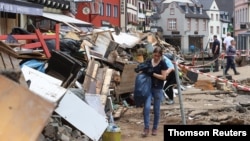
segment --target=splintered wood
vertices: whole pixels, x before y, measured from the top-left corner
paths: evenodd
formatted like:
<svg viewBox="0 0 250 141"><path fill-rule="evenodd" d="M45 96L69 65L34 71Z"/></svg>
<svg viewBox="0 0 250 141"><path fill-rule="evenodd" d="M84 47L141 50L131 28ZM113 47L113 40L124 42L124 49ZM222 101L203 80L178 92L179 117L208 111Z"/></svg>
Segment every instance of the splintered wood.
<svg viewBox="0 0 250 141"><path fill-rule="evenodd" d="M103 105L105 105L107 100L107 96L109 95L110 83L112 79L113 71L114 70L107 67L103 68L98 67L100 66L98 62L93 59L89 62L88 67L86 72L85 79L83 85L85 92L93 94L100 94L101 96L101 101Z"/></svg>

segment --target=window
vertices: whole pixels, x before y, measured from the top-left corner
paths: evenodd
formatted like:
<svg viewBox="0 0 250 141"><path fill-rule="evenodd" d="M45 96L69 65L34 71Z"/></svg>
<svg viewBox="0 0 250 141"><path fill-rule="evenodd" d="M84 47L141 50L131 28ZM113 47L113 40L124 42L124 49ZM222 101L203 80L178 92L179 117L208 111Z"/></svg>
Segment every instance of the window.
<svg viewBox="0 0 250 141"><path fill-rule="evenodd" d="M130 13L128 13L128 21L129 23L133 21L131 20L132 18Z"/></svg>
<svg viewBox="0 0 250 141"><path fill-rule="evenodd" d="M196 31L199 31L199 20L197 19L195 19L195 25Z"/></svg>
<svg viewBox="0 0 250 141"><path fill-rule="evenodd" d="M185 12L188 13L188 6L186 4L185 8Z"/></svg>
<svg viewBox="0 0 250 141"><path fill-rule="evenodd" d="M223 34L226 34L226 29L227 28L223 27Z"/></svg>
<svg viewBox="0 0 250 141"><path fill-rule="evenodd" d="M219 21L219 17L217 13L216 16L216 21Z"/></svg>
<svg viewBox="0 0 250 141"><path fill-rule="evenodd" d="M168 19L168 30L177 30L177 26L176 19Z"/></svg>
<svg viewBox="0 0 250 141"><path fill-rule="evenodd" d="M175 13L174 8L170 8L170 15L174 15Z"/></svg>
<svg viewBox="0 0 250 141"><path fill-rule="evenodd" d="M211 14L211 20L214 20L214 16L215 15Z"/></svg>
<svg viewBox="0 0 250 141"><path fill-rule="evenodd" d="M113 12L114 12L113 15L114 17L118 17L118 6L116 5L114 5Z"/></svg>
<svg viewBox="0 0 250 141"><path fill-rule="evenodd" d="M194 14L196 14L197 10L195 6L194 9Z"/></svg>
<svg viewBox="0 0 250 141"><path fill-rule="evenodd" d="M203 19L203 31L206 31L207 27L206 29L207 26L206 21L207 20Z"/></svg>
<svg viewBox="0 0 250 141"><path fill-rule="evenodd" d="M104 3L100 2L99 9L100 7L100 15L103 16L104 14Z"/></svg>
<svg viewBox="0 0 250 141"><path fill-rule="evenodd" d="M187 20L187 30L190 31L191 29L191 19L189 17Z"/></svg>
<svg viewBox="0 0 250 141"><path fill-rule="evenodd" d="M111 5L109 4L107 4L106 11L106 16L110 17L111 15Z"/></svg>
<svg viewBox="0 0 250 141"><path fill-rule="evenodd" d="M219 30L220 30L219 26L217 26L217 34L221 33L220 32Z"/></svg>
<svg viewBox="0 0 250 141"><path fill-rule="evenodd" d="M210 33L213 34L213 26L210 26Z"/></svg>

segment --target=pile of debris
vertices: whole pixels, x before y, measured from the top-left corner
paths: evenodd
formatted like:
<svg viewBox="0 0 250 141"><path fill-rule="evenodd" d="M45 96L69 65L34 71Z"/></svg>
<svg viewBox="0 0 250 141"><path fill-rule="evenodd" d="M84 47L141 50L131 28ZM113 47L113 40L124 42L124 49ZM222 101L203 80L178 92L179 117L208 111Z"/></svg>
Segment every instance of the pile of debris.
<svg viewBox="0 0 250 141"><path fill-rule="evenodd" d="M180 64L190 65L181 56L178 49L158 38L154 38L153 33L125 33L120 31L95 29L93 32L84 34L69 32L60 39L60 50L57 50L55 41L49 40L45 42L49 52L49 57L43 54L45 52L44 48L33 49L31 53L30 50L23 50L21 45L18 51L14 50L12 46L6 42L0 41L0 46L1 56L6 55L12 65L12 69L17 68L13 64L13 58L18 60L17 66L19 66L24 78L24 83L19 84L0 76L0 81L5 83L1 88L0 96L3 97L2 102L1 110L6 113L2 123L6 125L1 127L6 127L5 132L7 141L11 134L16 134L18 139L23 138L23 140L34 140L38 138L42 140L99 140L110 124L110 113L116 119L120 117L130 106L133 106L133 99L134 83L136 75L135 68L152 54L153 46L155 42L159 43L166 48L166 53L172 61L175 54ZM182 83L196 83L198 75L184 68L179 68L182 80ZM17 78L21 77L19 72L16 79L11 79L19 83ZM6 58L2 57L2 63L6 65ZM18 93L19 100L15 97L14 93ZM24 129L25 126L30 126Z"/></svg>

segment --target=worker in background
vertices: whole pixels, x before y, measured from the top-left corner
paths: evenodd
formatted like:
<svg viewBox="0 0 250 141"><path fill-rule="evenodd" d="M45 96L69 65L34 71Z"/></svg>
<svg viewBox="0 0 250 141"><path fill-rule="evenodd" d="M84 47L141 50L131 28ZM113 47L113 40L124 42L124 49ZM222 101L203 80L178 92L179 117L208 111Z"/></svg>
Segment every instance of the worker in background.
<svg viewBox="0 0 250 141"><path fill-rule="evenodd" d="M175 83L176 85L176 79L175 75L174 66L172 62L169 58L164 55L163 54L163 59L165 62L168 68L167 70L166 81L163 88L165 93L168 97L166 100L167 100L166 104L170 105L174 104L174 96L173 87Z"/></svg>
<svg viewBox="0 0 250 141"><path fill-rule="evenodd" d="M215 64L214 72L218 72L219 70L219 63L220 49L220 42L217 38L217 35L214 35L213 38L214 39L212 48L213 60Z"/></svg>

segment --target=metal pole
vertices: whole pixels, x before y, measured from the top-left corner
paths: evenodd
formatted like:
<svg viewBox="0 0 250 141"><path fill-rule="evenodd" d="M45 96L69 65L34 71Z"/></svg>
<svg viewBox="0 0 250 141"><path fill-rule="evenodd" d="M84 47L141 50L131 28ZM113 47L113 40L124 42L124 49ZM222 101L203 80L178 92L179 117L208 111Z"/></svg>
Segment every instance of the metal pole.
<svg viewBox="0 0 250 141"><path fill-rule="evenodd" d="M127 8L128 4L127 5L128 1L129 0L125 0L125 13L124 11L125 19L125 33L127 33L127 30L128 18Z"/></svg>
<svg viewBox="0 0 250 141"><path fill-rule="evenodd" d="M226 73L225 75L225 56L224 56L222 61L223 65L223 75L225 78Z"/></svg>
<svg viewBox="0 0 250 141"><path fill-rule="evenodd" d="M183 102L182 97L182 96L180 84L179 73L176 61L176 55L174 52L174 64L175 72L176 80L178 88L178 93L180 106L182 119L182 122L185 126L186 124L186 122L184 110L182 100Z"/></svg>

